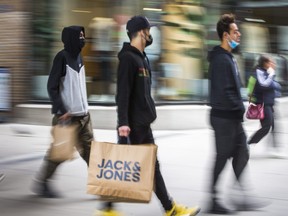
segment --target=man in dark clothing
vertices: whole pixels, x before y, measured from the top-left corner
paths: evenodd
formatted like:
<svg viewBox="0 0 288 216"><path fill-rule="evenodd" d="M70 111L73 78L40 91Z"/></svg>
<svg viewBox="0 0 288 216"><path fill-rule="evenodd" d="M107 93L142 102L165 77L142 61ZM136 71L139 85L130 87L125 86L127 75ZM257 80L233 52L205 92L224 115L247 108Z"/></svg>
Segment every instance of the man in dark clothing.
<svg viewBox="0 0 288 216"><path fill-rule="evenodd" d="M80 52L85 44L85 32L83 27L79 26L70 26L64 28L62 32L62 41L64 44L64 49L57 53L54 59L51 71L49 75L47 87L52 105L52 114L54 114L52 122L53 126L61 122L70 122L70 124L76 125L78 142L77 149L80 155L88 165L89 161L91 142L93 139L93 131L88 108L85 75L85 70ZM36 181L32 189L38 195L51 198L59 196L51 188L48 183L52 177L57 168L63 161L53 161L49 159L50 149L49 149L45 157L40 171L36 177Z"/></svg>
<svg viewBox="0 0 288 216"><path fill-rule="evenodd" d="M246 141L246 135L242 127L243 115L245 111L240 92L241 82L240 83L239 73L236 61L231 52L239 44L241 35L235 22L234 16L230 14L223 14L217 24L217 32L222 44L215 47L208 55L208 60L210 63L209 69L210 83L210 103L211 107L210 118L210 122L213 128L215 135L216 151L216 155L212 179L211 191L212 195L212 205L210 211L211 213L222 214L227 214L231 213L230 211L219 203L217 195L216 185L220 174L224 168L226 163L229 158L232 158L232 166L237 180L239 181L242 173L249 159L249 150Z"/></svg>
<svg viewBox="0 0 288 216"><path fill-rule="evenodd" d="M128 139L132 144L141 144L154 143L154 139L150 125L156 118L156 111L154 101L151 95L151 71L148 59L144 51L145 47L151 45L153 41L150 31L151 26L147 18L142 16L133 16L128 22L126 27L128 35L130 39L131 43L124 43L123 47L118 56L119 60L117 82L117 92L116 99L118 119L118 124L117 126L119 138L118 142L122 144L126 144ZM155 192L157 197L160 201L165 211L165 216L194 216L201 210L198 207L188 208L175 204L169 196L161 173L158 160L156 158L155 171ZM109 203L106 208L96 213L97 216L115 216L120 215L112 209L111 203Z"/></svg>

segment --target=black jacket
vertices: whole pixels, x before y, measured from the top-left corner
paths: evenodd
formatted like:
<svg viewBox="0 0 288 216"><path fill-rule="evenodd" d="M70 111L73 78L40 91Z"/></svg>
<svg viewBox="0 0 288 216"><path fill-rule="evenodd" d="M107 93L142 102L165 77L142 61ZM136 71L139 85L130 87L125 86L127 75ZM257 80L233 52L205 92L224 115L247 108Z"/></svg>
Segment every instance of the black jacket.
<svg viewBox="0 0 288 216"><path fill-rule="evenodd" d="M119 61L117 79L117 92L116 99L118 119L118 127L125 125L132 126L149 126L156 118L156 112L154 100L152 99L151 92L151 71L148 60L145 53L141 53L139 50L132 46L128 43L124 43L122 49L118 55Z"/></svg>
<svg viewBox="0 0 288 216"><path fill-rule="evenodd" d="M279 91L280 93L281 88L280 84L274 80L275 75L269 75L267 71L268 70L266 70L262 68L257 68L255 73L254 75L257 81L254 88L253 97L256 98L256 102L254 103L261 104L264 102L265 105L269 105L273 106L274 105L276 94L275 96L276 91Z"/></svg>
<svg viewBox="0 0 288 216"><path fill-rule="evenodd" d="M239 76L239 72L237 66L236 61L231 53L219 46L215 46L213 50L208 53L208 60L210 63L209 67L210 91L210 106L212 107L211 114L212 115L217 117L233 119L243 119L243 115L245 110L240 91L241 86L241 82Z"/></svg>

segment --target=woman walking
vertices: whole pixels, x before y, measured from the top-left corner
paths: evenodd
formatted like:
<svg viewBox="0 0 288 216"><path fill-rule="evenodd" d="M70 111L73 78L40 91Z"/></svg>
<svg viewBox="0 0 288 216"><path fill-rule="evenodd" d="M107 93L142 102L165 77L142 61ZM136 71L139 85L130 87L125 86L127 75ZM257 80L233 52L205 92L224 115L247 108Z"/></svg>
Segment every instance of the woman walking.
<svg viewBox="0 0 288 216"><path fill-rule="evenodd" d="M264 119L260 120L261 128L252 135L249 140L247 144L257 144L261 139L267 135L271 128L274 132L274 111L273 107L275 102L275 99L277 92L280 92L281 88L280 84L274 80L275 76L275 71L276 65L274 61L270 56L266 55L261 55L258 61L255 72L254 76L256 79L256 81L252 95L251 95L253 103L260 104L264 104ZM275 148L276 143L274 143Z"/></svg>

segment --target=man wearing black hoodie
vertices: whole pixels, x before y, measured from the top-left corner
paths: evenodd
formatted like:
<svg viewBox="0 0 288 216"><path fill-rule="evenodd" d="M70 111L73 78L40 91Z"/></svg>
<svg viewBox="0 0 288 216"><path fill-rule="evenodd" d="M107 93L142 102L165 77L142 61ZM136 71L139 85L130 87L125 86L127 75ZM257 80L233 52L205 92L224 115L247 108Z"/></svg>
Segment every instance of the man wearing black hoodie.
<svg viewBox="0 0 288 216"><path fill-rule="evenodd" d="M154 143L154 139L150 125L156 118L156 111L154 101L151 95L151 71L148 59L144 51L145 47L151 45L153 41L150 31L151 25L146 17L140 16L133 16L128 22L126 26L127 33L130 39L130 43L124 43L123 47L118 56L119 60L117 82L117 92L116 99L118 119L118 124L117 126L119 138L118 142L125 145L129 139L132 144L137 144ZM165 216L195 216L201 209L197 207L191 208L187 208L174 203L168 194L163 177L160 171L159 162L156 158L155 171L155 192L157 197L160 201L165 211ZM96 213L97 216L116 216L120 215L116 211L112 209L112 203L109 203L104 209Z"/></svg>
<svg viewBox="0 0 288 216"><path fill-rule="evenodd" d="M246 141L246 135L242 127L243 117L245 110L241 96L240 91L241 84L238 67L235 59L231 53L234 48L239 44L241 35L235 21L233 14L223 14L217 24L217 32L222 44L213 48L214 49L208 53L210 83L210 103L211 107L210 118L210 122L213 128L215 134L216 154L215 162L212 177L211 194L212 192L212 203L210 211L211 213L220 214L227 214L231 213L228 209L220 204L218 200L216 186L220 173L222 172L228 159L232 157L232 165L237 181L239 181L242 173L249 159L249 150Z"/></svg>
<svg viewBox="0 0 288 216"><path fill-rule="evenodd" d="M57 53L54 59L48 80L47 88L52 105L52 114L54 114L52 122L53 126L61 122L69 122L77 127L77 137L78 141L77 149L80 155L88 165L89 161L91 142L93 139L93 131L88 108L85 75L85 70L82 58L80 53L85 44L85 32L83 27L79 26L70 26L64 28L62 32L62 41L64 44L64 49ZM50 150L48 150L39 173L37 175L32 190L40 196L51 198L58 197L57 193L50 188L49 181L58 167L63 161L53 161L49 159L49 154Z"/></svg>

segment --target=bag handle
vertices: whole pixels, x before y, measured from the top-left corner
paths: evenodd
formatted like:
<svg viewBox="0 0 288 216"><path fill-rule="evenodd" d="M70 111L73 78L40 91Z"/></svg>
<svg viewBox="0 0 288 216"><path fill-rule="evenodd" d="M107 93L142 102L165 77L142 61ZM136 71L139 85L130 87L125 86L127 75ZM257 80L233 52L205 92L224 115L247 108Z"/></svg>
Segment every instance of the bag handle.
<svg viewBox="0 0 288 216"><path fill-rule="evenodd" d="M72 122L71 117L70 119L64 120L62 120L58 119L57 121L57 125L64 126L68 126L72 125Z"/></svg>
<svg viewBox="0 0 288 216"><path fill-rule="evenodd" d="M118 136L118 142L116 143L121 144L131 144L131 141L129 135L128 137L122 136Z"/></svg>

